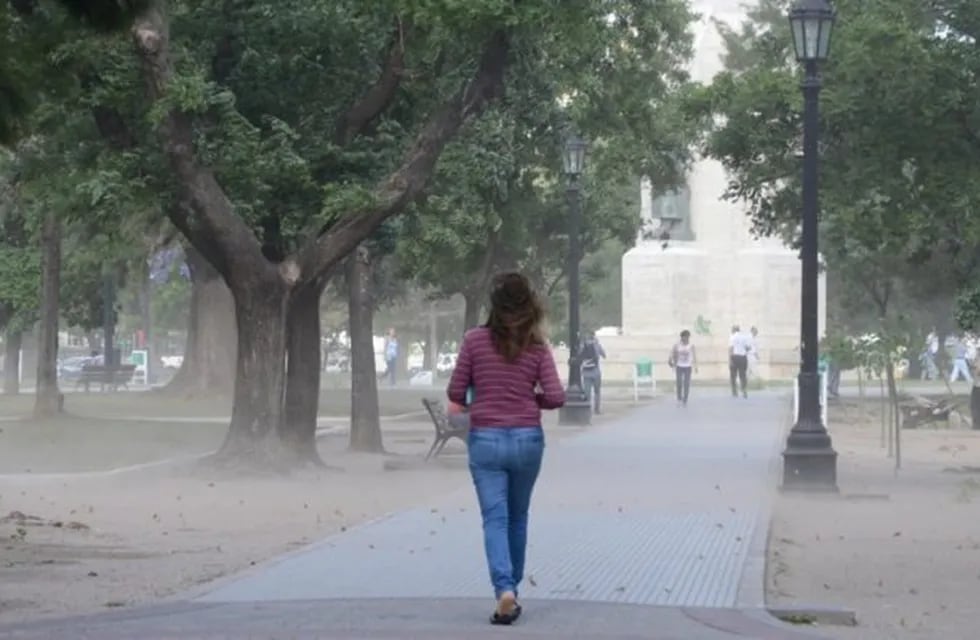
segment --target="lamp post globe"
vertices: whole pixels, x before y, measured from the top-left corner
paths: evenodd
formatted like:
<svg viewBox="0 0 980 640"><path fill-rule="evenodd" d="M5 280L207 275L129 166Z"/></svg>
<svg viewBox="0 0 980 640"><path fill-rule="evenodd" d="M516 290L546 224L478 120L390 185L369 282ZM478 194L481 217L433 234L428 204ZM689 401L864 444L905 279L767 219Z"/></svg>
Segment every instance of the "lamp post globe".
<svg viewBox="0 0 980 640"><path fill-rule="evenodd" d="M569 305L568 316L569 325L568 348L569 352L566 394L566 402L559 412L559 424L569 426L581 426L590 424L592 410L591 399L584 391L582 384L579 347L580 327L580 290L579 267L581 259L580 233L581 219L580 178L584 170L587 147L587 143L578 135L572 134L565 139L563 150L563 168L568 180L566 190L569 202L570 212L568 229L569 239L568 265L567 269Z"/></svg>
<svg viewBox="0 0 980 640"><path fill-rule="evenodd" d="M795 54L798 62L807 63L818 63L826 61L829 55L832 32L836 17L835 11L828 0L799 0L792 8L789 15Z"/></svg>
<svg viewBox="0 0 980 640"><path fill-rule="evenodd" d="M784 455L783 490L837 491L837 456L822 418L821 404L821 377L819 371L819 309L818 294L819 272L818 226L819 214L819 96L821 85L819 65L828 59L835 12L828 0L798 0L789 15L796 59L803 64L805 72L801 87L804 97L801 250L801 359L798 381L799 399L795 424L788 435Z"/></svg>
<svg viewBox="0 0 980 640"><path fill-rule="evenodd" d="M571 179L576 179L581 175L584 170L587 143L576 134L569 135L564 144L563 155L563 161L564 173Z"/></svg>

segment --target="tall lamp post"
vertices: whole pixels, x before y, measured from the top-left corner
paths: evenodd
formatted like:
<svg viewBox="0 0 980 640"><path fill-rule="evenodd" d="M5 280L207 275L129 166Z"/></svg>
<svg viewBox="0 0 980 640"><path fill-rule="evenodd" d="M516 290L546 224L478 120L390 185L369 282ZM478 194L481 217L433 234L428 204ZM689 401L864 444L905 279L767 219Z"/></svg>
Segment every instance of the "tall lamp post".
<svg viewBox="0 0 980 640"><path fill-rule="evenodd" d="M828 0L798 0L789 15L796 57L805 67L805 77L801 85L804 97L802 199L802 221L801 346L801 367L798 379L799 399L797 420L788 437L783 455L784 459L783 489L837 491L836 468L837 456L821 416L818 364L818 217L819 213L818 190L818 154L819 116L818 103L821 84L819 65L827 59L835 13Z"/></svg>
<svg viewBox="0 0 980 640"><path fill-rule="evenodd" d="M580 190L580 178L584 168L587 143L578 136L573 134L565 142L563 154L564 171L568 179L566 192L570 205L568 272L569 306L569 337L568 341L569 357L569 370L565 404L559 412L559 421L561 425L577 426L588 425L591 420L591 403L582 386L579 347L580 320L579 315L579 281L581 209Z"/></svg>

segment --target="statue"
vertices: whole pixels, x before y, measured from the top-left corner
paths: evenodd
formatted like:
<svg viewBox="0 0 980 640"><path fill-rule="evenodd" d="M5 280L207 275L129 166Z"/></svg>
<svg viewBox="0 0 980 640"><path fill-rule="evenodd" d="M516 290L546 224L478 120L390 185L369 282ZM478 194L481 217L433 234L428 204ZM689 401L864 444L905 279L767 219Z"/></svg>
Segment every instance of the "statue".
<svg viewBox="0 0 980 640"><path fill-rule="evenodd" d="M649 205L649 213L644 216L642 235L642 240L660 240L666 244L669 240L689 241L694 239L690 218L690 191L686 184L666 192L652 199ZM649 181L644 186L650 190Z"/></svg>

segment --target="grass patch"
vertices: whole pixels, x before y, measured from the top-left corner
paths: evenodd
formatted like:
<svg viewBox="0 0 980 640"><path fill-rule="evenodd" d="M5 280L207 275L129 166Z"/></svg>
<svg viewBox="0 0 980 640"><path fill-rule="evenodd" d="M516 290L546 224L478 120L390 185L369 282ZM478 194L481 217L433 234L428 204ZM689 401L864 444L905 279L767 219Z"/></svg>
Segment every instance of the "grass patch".
<svg viewBox="0 0 980 640"><path fill-rule="evenodd" d="M0 473L35 473L80 472L116 468L179 456L208 453L219 447L227 431L227 426L221 423L161 422L135 422L131 421L65 417L53 420L4 422L0 427Z"/></svg>
<svg viewBox="0 0 980 640"><path fill-rule="evenodd" d="M74 416L106 418L161 417L188 418L192 417L215 418L228 417L231 412L231 397L190 397L161 390L110 393L65 393L65 410ZM433 388L379 388L379 400L382 417L422 411L421 398L426 397L443 398L445 393L443 387ZM348 416L351 409L351 393L349 389L327 389L320 392L320 416ZM24 394L16 396L0 396L0 417L29 417L33 409L34 399L33 395Z"/></svg>

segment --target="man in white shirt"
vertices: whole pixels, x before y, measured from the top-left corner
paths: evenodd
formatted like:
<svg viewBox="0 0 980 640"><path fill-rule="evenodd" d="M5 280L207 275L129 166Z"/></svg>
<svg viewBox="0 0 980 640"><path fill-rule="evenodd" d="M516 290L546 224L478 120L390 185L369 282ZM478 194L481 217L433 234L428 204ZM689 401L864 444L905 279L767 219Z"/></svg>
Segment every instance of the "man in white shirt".
<svg viewBox="0 0 980 640"><path fill-rule="evenodd" d="M736 324L733 328L729 343L730 371L730 380L733 397L737 398L739 387L743 398L747 398L747 380L748 358L749 354L752 350L751 338L742 332Z"/></svg>

